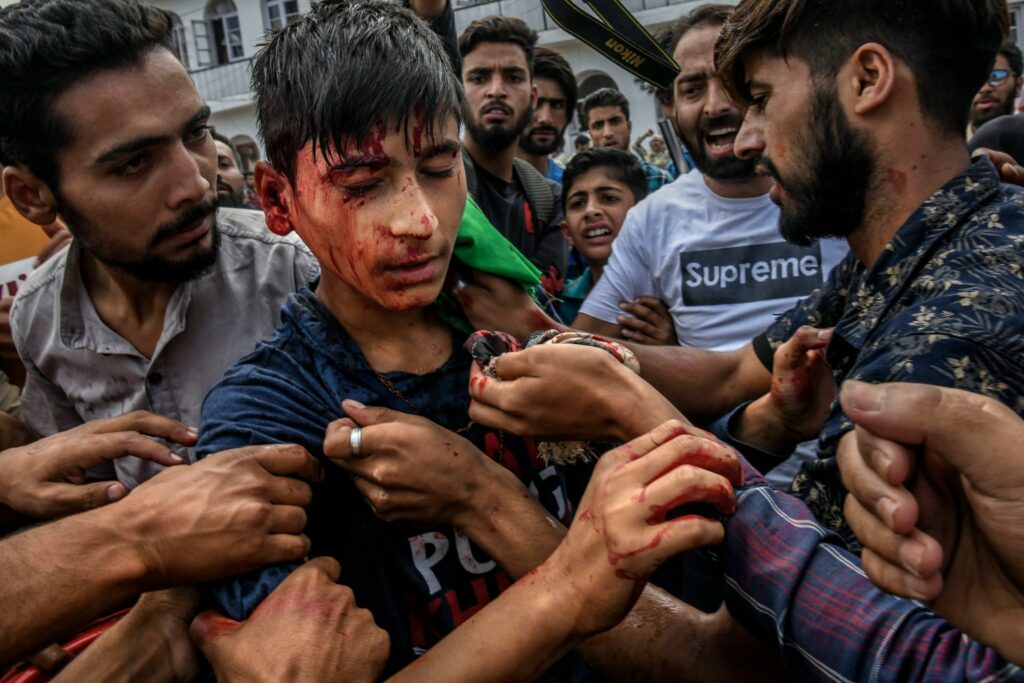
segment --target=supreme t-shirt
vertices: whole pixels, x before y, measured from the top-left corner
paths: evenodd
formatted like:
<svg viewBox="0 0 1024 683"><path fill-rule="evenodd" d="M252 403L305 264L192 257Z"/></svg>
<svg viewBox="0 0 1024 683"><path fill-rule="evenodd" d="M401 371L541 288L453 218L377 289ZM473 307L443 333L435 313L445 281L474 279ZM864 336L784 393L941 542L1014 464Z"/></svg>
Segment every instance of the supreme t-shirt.
<svg viewBox="0 0 1024 683"><path fill-rule="evenodd" d="M807 248L790 244L778 232L779 210L766 195L735 200L718 196L708 187L701 172L694 171L678 179L631 209L613 245L613 254L600 279L581 308L581 313L612 324L622 312L618 305L641 296L656 296L665 302L672 315L679 343L709 350L730 350L742 347L805 296L817 289L849 250L842 240L822 240Z"/></svg>

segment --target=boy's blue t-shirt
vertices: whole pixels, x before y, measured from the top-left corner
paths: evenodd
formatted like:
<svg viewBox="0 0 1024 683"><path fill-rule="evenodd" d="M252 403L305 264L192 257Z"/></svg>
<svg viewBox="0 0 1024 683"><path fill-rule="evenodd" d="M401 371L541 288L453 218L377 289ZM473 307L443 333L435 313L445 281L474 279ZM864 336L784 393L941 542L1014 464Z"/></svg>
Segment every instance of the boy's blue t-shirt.
<svg viewBox="0 0 1024 683"><path fill-rule="evenodd" d="M560 300L556 304L556 309L560 319L567 325L571 325L578 315L582 305L594 284L590 268L588 266L579 277L566 282L559 296Z"/></svg>
<svg viewBox="0 0 1024 683"><path fill-rule="evenodd" d="M351 587L360 606L369 609L391 638L390 673L409 663L511 585L513 579L471 541L452 527L382 521L374 514L348 476L324 457L322 448L327 424L345 416L340 403L347 398L408 413L411 409L384 386L355 343L310 289L293 294L282 309L282 324L274 335L237 363L209 393L203 405L198 452L200 457L227 449L256 444L297 443L325 464L326 480L314 485L306 532L312 543L311 556L330 555L338 559L342 569L340 582ZM549 512L567 526L573 515L572 503L582 491L590 468L564 468L542 464L532 441L474 425L462 435L488 455L515 473ZM457 337L455 352L440 369L422 376L395 371L385 376L421 415L454 432L468 425L470 357ZM295 564L274 566L220 583L214 591L226 615L242 620L295 568ZM580 661L563 662L559 680L585 680Z"/></svg>

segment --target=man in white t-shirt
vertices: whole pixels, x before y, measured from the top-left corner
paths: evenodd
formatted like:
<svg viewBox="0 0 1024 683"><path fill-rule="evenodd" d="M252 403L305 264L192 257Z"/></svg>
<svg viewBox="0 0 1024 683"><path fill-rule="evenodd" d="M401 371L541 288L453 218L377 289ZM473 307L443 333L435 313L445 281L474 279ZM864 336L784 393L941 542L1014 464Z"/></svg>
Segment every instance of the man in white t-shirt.
<svg viewBox="0 0 1024 683"><path fill-rule="evenodd" d="M673 113L676 126L697 167L629 211L603 275L584 303L573 327L600 334L630 338L636 334L623 325L622 303L644 296L660 297L670 309L680 344L711 350L731 350L741 347L769 327L775 318L822 284L830 271L848 251L844 241L826 240L806 247L786 242L779 233L779 208L769 199L770 179L754 173L756 160L736 158L732 146L743 119L743 110L731 100L714 73L714 44L731 8L720 5L704 5L678 21L673 28L676 41L674 57L681 69L674 85ZM798 468L799 455L771 472L772 483L786 488Z"/></svg>

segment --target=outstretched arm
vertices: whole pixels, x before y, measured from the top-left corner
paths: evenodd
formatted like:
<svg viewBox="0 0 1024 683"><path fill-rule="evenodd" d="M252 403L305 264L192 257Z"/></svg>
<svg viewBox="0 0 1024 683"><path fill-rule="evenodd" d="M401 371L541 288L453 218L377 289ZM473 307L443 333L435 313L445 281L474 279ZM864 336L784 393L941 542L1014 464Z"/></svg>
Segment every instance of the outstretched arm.
<svg viewBox="0 0 1024 683"><path fill-rule="evenodd" d="M665 513L678 505L696 501L709 502L725 513L732 509L730 479L736 480L738 463L728 450L715 451L704 438L691 436L692 428L670 422L606 455L600 460L571 529L550 557L409 668L398 674L394 680L479 680L485 665L487 680L527 681L542 674L556 659L585 638L616 624L640 593L647 576L667 557L687 549L719 542L720 523L694 515L665 522ZM690 648L667 642L665 651L658 648L664 625L647 619L653 610L645 606L628 618L626 629L609 631L599 645L606 662L619 662L615 669L602 668L604 674L615 680L646 680L668 673L665 665L681 652L687 664L671 674L678 680L692 680L701 669ZM668 632L701 643L700 630L708 624L679 606ZM472 657L466 653L486 653L486 657ZM649 593L640 601L651 602Z"/></svg>
<svg viewBox="0 0 1024 683"><path fill-rule="evenodd" d="M118 502L22 532L0 542L0 604L7 606L0 620L0 670L144 591L184 583L208 581L271 563L299 559L308 552L309 540L300 534L307 520L302 506L308 505L312 493L307 485L284 474L313 479L320 474L318 463L302 449L294 446L249 447L220 453L192 466L172 467L146 482Z"/></svg>

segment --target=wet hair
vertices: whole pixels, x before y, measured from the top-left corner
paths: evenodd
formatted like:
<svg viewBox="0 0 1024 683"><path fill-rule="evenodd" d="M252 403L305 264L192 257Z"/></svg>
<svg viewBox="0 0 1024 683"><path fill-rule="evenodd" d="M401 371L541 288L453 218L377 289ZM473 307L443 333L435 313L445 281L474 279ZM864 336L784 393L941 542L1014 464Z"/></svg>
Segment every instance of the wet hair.
<svg viewBox="0 0 1024 683"><path fill-rule="evenodd" d="M242 168L242 162L241 157L235 145L227 137L213 129L211 129L211 135L213 139L226 145L231 150L237 166L241 170Z"/></svg>
<svg viewBox="0 0 1024 683"><path fill-rule="evenodd" d="M329 160L350 141L363 141L380 122L405 130L417 111L428 113L424 132L432 137L439 122L450 116L462 124L463 96L461 84L452 70L440 38L412 12L384 0L323 0L295 21L279 31L259 50L253 65L252 80L260 131L270 163L293 182L298 152L312 141L314 157L318 152Z"/></svg>
<svg viewBox="0 0 1024 683"><path fill-rule="evenodd" d="M611 148L591 148L575 155L564 168L562 183L562 204L564 211L574 183L578 177L592 170L601 169L605 171L607 176L626 185L631 191L637 203L648 195L648 186L645 172L639 160L631 154L622 150Z"/></svg>
<svg viewBox="0 0 1024 683"><path fill-rule="evenodd" d="M533 72L538 34L522 20L516 17L498 16L491 16L471 22L458 39L460 53L463 58L474 50L479 44L487 42L500 43L514 43L524 50L529 71Z"/></svg>
<svg viewBox="0 0 1024 683"><path fill-rule="evenodd" d="M749 101L743 57L759 51L784 58L795 58L808 63L814 82L827 84L835 79L841 67L861 45L874 41L883 45L914 74L922 113L948 134L961 136L967 124L972 99L987 79L1010 22L1005 0L743 0L733 11L716 45L716 64L727 87L738 101Z"/></svg>
<svg viewBox="0 0 1024 683"><path fill-rule="evenodd" d="M70 124L54 107L55 101L76 83L102 71L141 66L152 49L163 47L172 51L170 14L160 9L131 0L25 0L0 10L0 165L22 165L56 191L59 181L56 159L58 151L73 141Z"/></svg>
<svg viewBox="0 0 1024 683"><path fill-rule="evenodd" d="M579 117L579 123L582 128L589 129L589 112L596 108L613 106L619 107L622 111L626 120L630 120L629 100L619 90L612 88L601 88L590 95L584 100L580 106Z"/></svg>
<svg viewBox="0 0 1024 683"><path fill-rule="evenodd" d="M1006 41L1001 46L998 53L1006 58L1015 76L1019 77L1024 76L1024 57L1020 48L1014 43L1010 41Z"/></svg>

